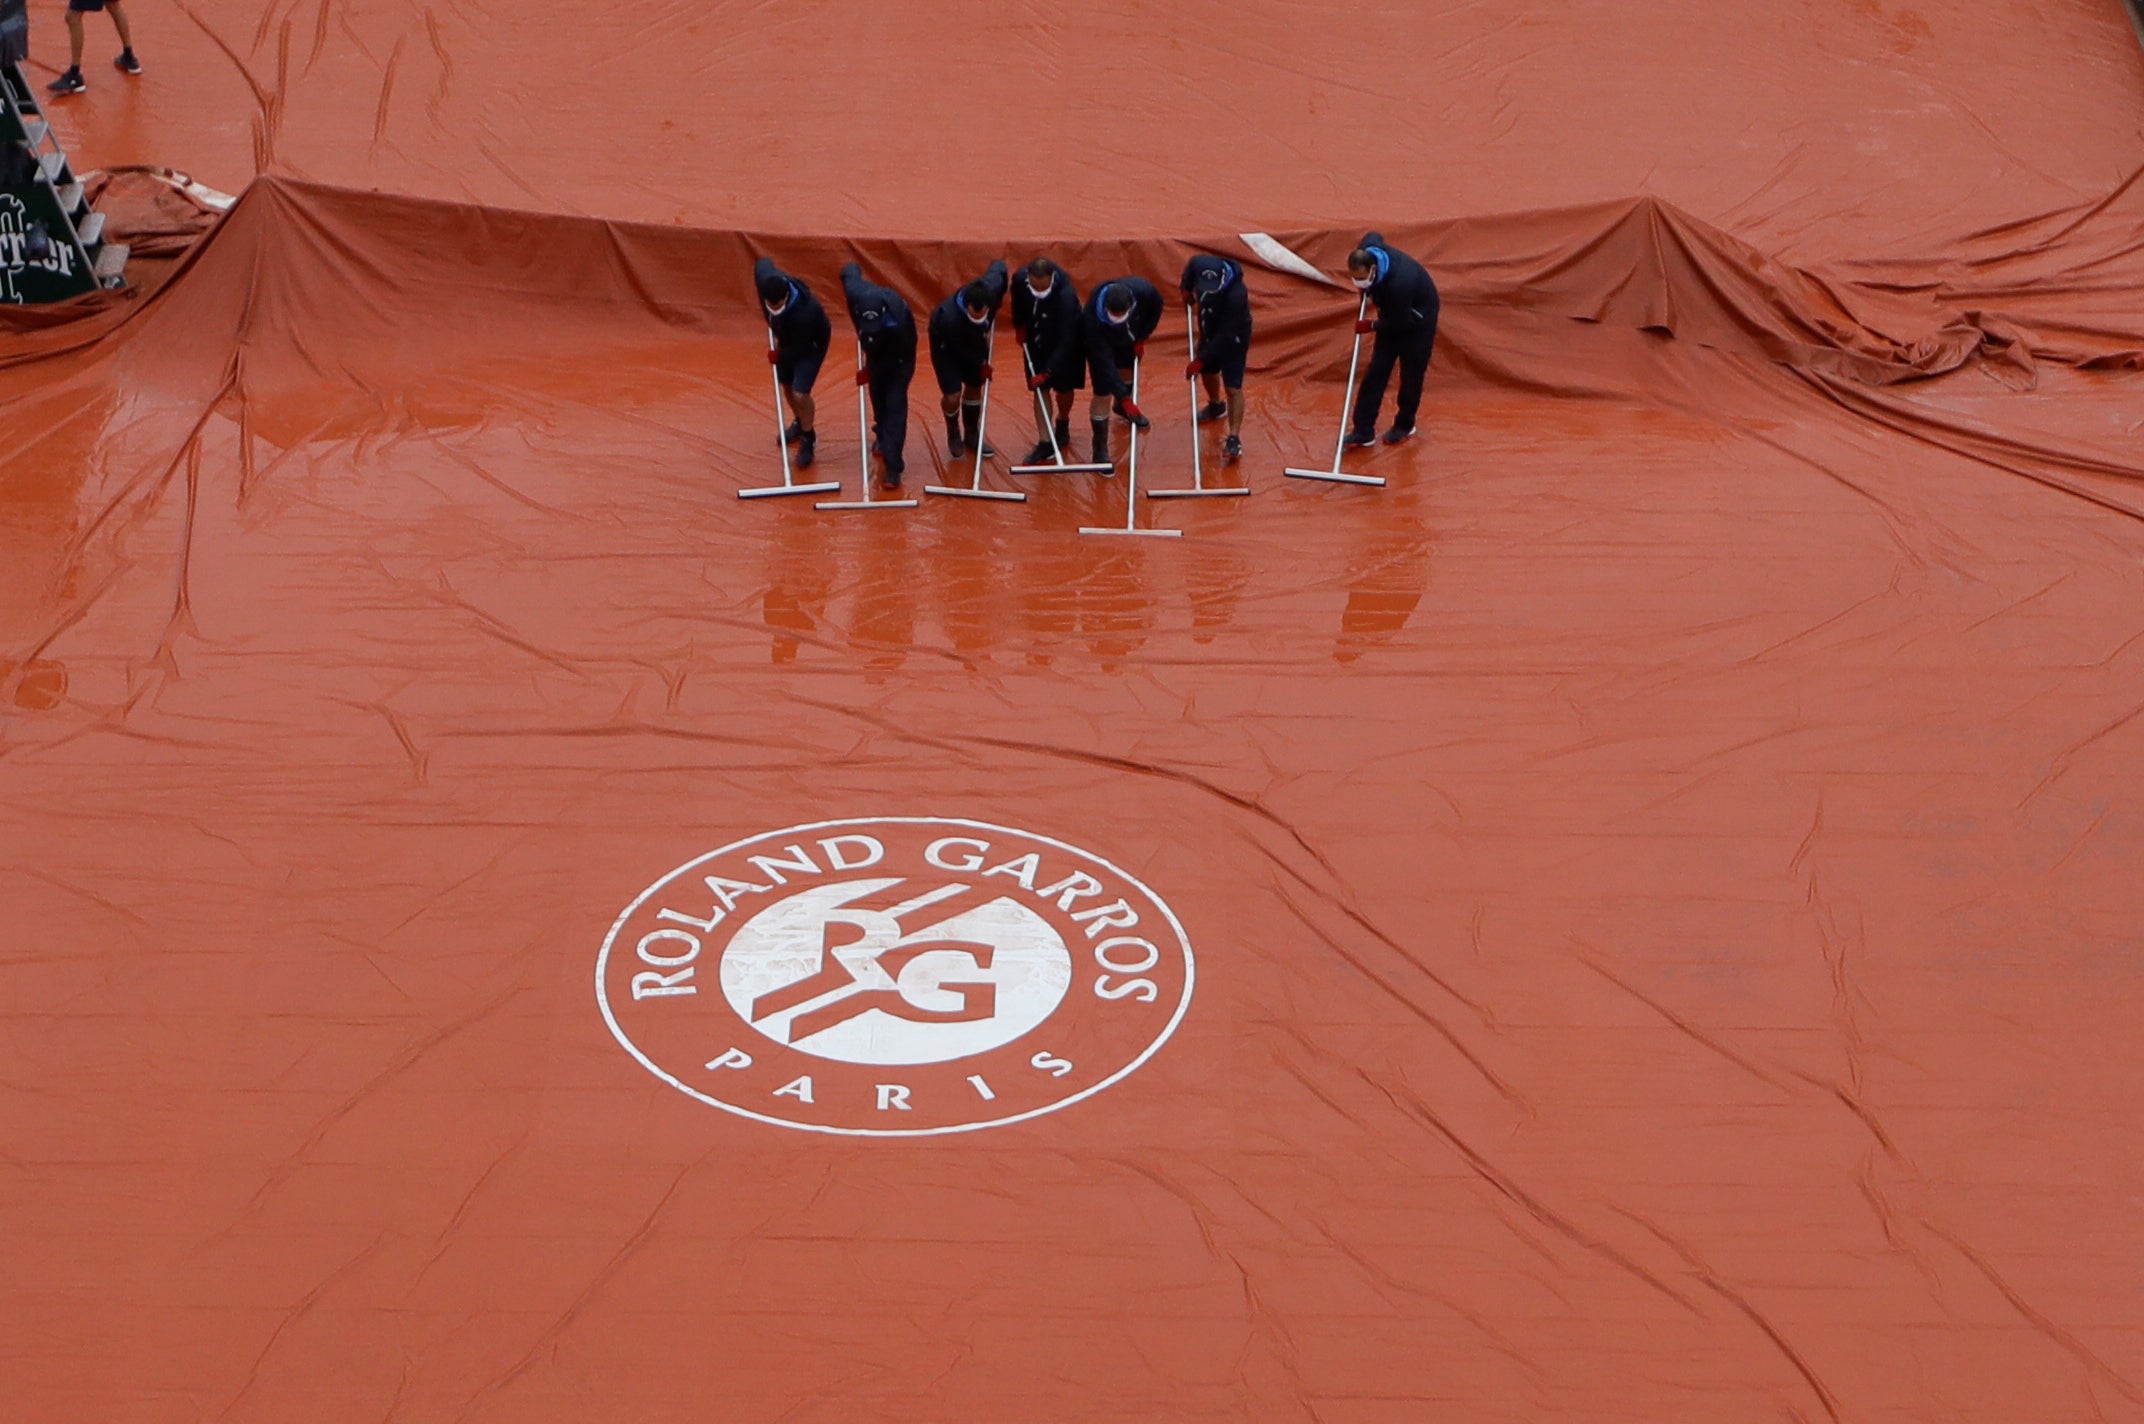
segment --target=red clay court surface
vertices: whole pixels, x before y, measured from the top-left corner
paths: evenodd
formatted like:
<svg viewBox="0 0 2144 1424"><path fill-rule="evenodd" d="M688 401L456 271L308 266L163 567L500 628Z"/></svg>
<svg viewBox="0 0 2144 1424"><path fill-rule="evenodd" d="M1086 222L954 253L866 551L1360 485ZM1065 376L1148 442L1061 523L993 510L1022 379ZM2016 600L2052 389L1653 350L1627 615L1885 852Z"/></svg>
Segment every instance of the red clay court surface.
<svg viewBox="0 0 2144 1424"><path fill-rule="evenodd" d="M60 130L83 168L158 163L245 196L209 237L139 264L140 290L0 327L0 1415L20 1421L575 1421L974 1424L2144 1420L2144 180L2144 54L2118 0L1376 5L617 4L567 20L530 7L189 3L134 10L144 77L111 72L105 21ZM778 476L748 263L766 252L829 294L852 256L924 309L988 260L1048 248L1082 284L1136 270L1167 286L1201 247L1246 260L1258 306L1244 500L1140 503L1170 542L1081 539L1123 515L1123 479L1030 481L1031 501L856 516L734 495ZM1329 459L1352 301L1252 260L1237 235L1268 231L1329 272L1369 226L1426 260L1446 297L1421 440L1357 458L1383 491L1283 481L1280 467ZM1149 360L1147 483L1190 478L1176 315ZM855 496L857 452L838 310L820 456ZM953 477L923 379L909 483ZM34 14L39 81L65 46L56 5ZM997 441L1024 449L1033 419L999 390Z"/></svg>

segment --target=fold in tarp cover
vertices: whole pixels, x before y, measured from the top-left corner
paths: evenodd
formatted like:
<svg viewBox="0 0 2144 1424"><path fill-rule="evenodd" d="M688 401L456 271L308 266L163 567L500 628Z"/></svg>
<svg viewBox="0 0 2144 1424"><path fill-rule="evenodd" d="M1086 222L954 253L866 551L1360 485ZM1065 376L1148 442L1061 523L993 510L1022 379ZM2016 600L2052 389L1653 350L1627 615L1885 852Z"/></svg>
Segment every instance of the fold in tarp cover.
<svg viewBox="0 0 2144 1424"><path fill-rule="evenodd" d="M10 1421L702 1421L929 1424L2144 1420L2144 399L2144 53L2118 0L1492 6L708 4L629 0L586 17L385 0L130 11L143 76L113 72L88 14L90 92L54 107L56 130L138 251L136 287L0 322L0 1412ZM1240 500L1138 502L1166 542L1080 538L1124 518L1125 476L983 480L1031 497L859 515L735 494L781 478L752 261L772 256L834 309L815 474L857 496L859 444L837 272L852 259L923 313L989 262L1047 251L1078 282L1175 278L1198 251L1242 261L1256 311ZM1330 274L1371 227L1429 266L1444 308L1418 439L1349 456L1382 490L1282 479L1332 457L1354 298L1260 261L1259 232ZM1174 301L1143 369L1142 486L1188 486L1194 427ZM956 484L927 364L913 393L908 482ZM1015 454L1036 438L1033 409L1009 380L991 393L991 440ZM31 78L64 64L64 29L40 15Z"/></svg>

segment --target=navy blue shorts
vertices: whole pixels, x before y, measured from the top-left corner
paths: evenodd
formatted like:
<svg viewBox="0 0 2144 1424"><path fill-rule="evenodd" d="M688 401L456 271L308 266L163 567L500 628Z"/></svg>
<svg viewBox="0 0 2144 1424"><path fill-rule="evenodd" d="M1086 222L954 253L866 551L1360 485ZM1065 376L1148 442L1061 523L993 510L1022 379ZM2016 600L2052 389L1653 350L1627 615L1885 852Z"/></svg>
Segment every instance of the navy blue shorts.
<svg viewBox="0 0 2144 1424"><path fill-rule="evenodd" d="M814 386L826 353L823 349L795 360L785 357L778 359L776 366L776 377L784 388L799 394L809 394Z"/></svg>
<svg viewBox="0 0 2144 1424"><path fill-rule="evenodd" d="M69 0L69 10L78 13L91 13L100 12L105 9L106 0Z"/></svg>
<svg viewBox="0 0 2144 1424"><path fill-rule="evenodd" d="M938 388L942 395L951 395L962 390L965 386L981 384L981 360L966 360L963 355L945 349L934 342L930 348L931 361Z"/></svg>
<svg viewBox="0 0 2144 1424"><path fill-rule="evenodd" d="M1083 355L1076 355L1049 372L1050 379L1047 383L1047 390L1063 393L1075 392L1086 386L1086 363Z"/></svg>
<svg viewBox="0 0 2144 1424"><path fill-rule="evenodd" d="M1238 342L1215 354L1215 363L1205 368L1211 373L1218 375L1224 390L1240 390L1244 386L1249 347L1247 342Z"/></svg>
<svg viewBox="0 0 2144 1424"><path fill-rule="evenodd" d="M1087 361L1093 388L1097 395L1124 397L1130 394L1130 360L1119 366L1114 352L1101 357L1089 356Z"/></svg>

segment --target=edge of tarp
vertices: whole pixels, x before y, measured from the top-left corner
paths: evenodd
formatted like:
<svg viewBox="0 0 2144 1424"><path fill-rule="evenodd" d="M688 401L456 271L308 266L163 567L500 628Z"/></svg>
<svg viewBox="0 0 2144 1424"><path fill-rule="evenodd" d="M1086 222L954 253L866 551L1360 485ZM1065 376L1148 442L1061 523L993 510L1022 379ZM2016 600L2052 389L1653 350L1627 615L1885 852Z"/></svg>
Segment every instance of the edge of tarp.
<svg viewBox="0 0 2144 1424"><path fill-rule="evenodd" d="M1927 378L1987 359L2029 385L2035 360L2078 366L2144 367L2144 330L2080 324L2064 299L2089 296L2110 241L2126 243L2144 188L2136 173L2105 197L2011 225L1974 251L1928 263L1884 263L1846 275L1798 268L1652 195L1540 210L1391 227L1388 235L1434 272L1448 307L1498 307L1635 329L1875 386ZM902 291L950 290L994 258L1016 255L1028 243L803 236L627 221L399 195L264 174L188 252L168 282L117 319L47 327L0 369L80 350L168 310L212 329L242 320L259 280L295 281L316 299L344 284L371 290L344 294L359 313L389 289L421 308L426 294L474 285L544 291L565 310L639 302L671 324L712 331L751 321L750 265L763 254L827 290L842 263L859 260ZM1163 280L1197 252L1246 254L1287 285L1267 288L1274 333L1314 316L1359 230L1324 228L1187 238L1149 237L1044 244L1075 272L1139 271Z"/></svg>

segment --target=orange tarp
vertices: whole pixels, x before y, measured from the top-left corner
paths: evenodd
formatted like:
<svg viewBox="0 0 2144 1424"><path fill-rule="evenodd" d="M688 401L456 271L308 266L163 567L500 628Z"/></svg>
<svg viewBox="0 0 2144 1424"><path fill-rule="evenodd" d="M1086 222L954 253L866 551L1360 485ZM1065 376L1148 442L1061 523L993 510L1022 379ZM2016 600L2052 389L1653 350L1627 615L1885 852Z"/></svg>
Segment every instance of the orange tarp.
<svg viewBox="0 0 2144 1424"><path fill-rule="evenodd" d="M2144 56L2117 3L1496 6L619 5L594 13L204 3L134 15L149 73L103 77L63 119L80 164L160 163L245 194L227 218L138 289L0 328L0 1412L9 1420L989 1421L2091 1421L2144 1419L2144 1038L2144 509L2136 369L2144 357ZM853 515L734 495L780 476L749 261L770 254L828 295L852 257L924 310L991 258L1047 249L1082 283L1133 270L1165 285L1202 249L1245 261L1257 311L1243 499L1139 504L1173 541L1080 538L1124 516L1124 477L1028 480L1029 502ZM1284 481L1280 467L1330 459L1352 298L1258 263L1240 234L1263 230L1328 272L1373 224L1431 267L1446 303L1420 440L1353 458L1382 491ZM1172 311L1147 362L1145 484L1190 480L1182 331ZM845 324L837 305L818 474L858 482ZM945 457L925 368L908 481L966 478ZM1006 381L990 418L1009 453L1035 437Z"/></svg>

